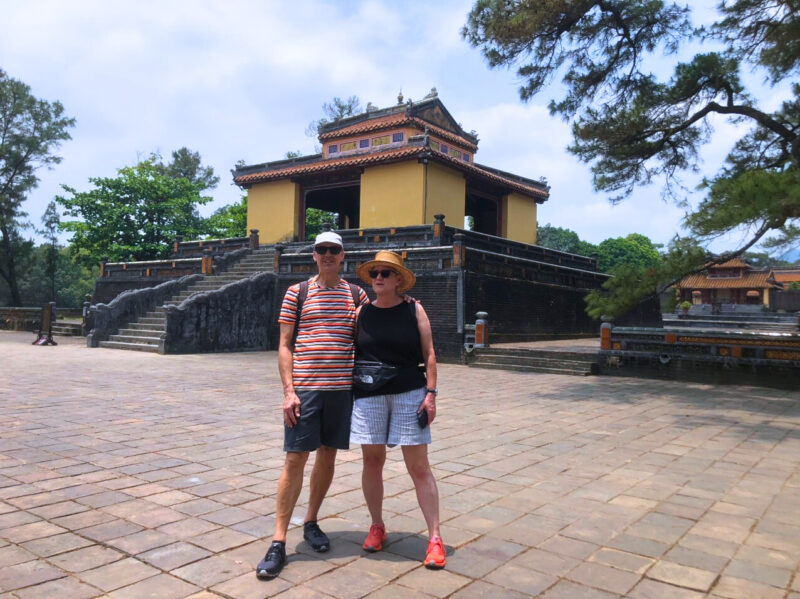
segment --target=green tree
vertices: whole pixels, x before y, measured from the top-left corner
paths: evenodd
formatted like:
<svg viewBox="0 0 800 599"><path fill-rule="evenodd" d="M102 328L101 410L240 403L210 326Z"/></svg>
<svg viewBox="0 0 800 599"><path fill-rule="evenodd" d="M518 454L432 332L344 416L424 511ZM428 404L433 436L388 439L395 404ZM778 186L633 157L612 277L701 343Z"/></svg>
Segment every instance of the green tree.
<svg viewBox="0 0 800 599"><path fill-rule="evenodd" d="M358 114L362 111L359 98L354 95L344 99L335 96L330 103L326 102L322 104L323 117L310 123L306 130L306 134L310 137L315 137L319 135L322 129L326 124L340 120L344 118Z"/></svg>
<svg viewBox="0 0 800 599"><path fill-rule="evenodd" d="M156 163L157 157L153 156L132 167L120 168L116 178L90 178L93 189L82 193L68 186L62 186L69 196L56 196L57 202L65 207L65 215L79 219L62 222L61 229L74 233L71 242L76 254L76 259L88 266L97 264L104 255L112 261L157 259L167 257L171 251L171 245L177 235L197 239L202 233L202 220L197 217L197 206L207 203L212 198L201 196L200 185L182 177L176 178L165 175Z"/></svg>
<svg viewBox="0 0 800 599"><path fill-rule="evenodd" d="M307 241L314 241L317 235L323 231L323 224L328 224L334 229L337 224L337 214L314 208L306 208L305 232Z"/></svg>
<svg viewBox="0 0 800 599"><path fill-rule="evenodd" d="M218 209L210 216L206 220L204 226L204 230L207 235L212 238L219 238L242 237L247 235L247 196L243 196L239 202Z"/></svg>
<svg viewBox="0 0 800 599"><path fill-rule="evenodd" d="M215 175L213 167L202 165L202 159L199 152L193 152L186 147L182 147L172 152L172 159L166 166L159 158L154 164L162 173L173 178L183 178L187 179L198 187L201 192L207 190L215 188L219 182L219 177Z"/></svg>
<svg viewBox="0 0 800 599"><path fill-rule="evenodd" d="M581 240L577 233L569 229L553 226L549 224L537 227L537 245L560 251L581 255L588 256L597 251L597 247L588 242Z"/></svg>
<svg viewBox="0 0 800 599"><path fill-rule="evenodd" d="M20 231L26 227L25 214L21 206L27 195L38 183L37 171L42 168L50 168L62 160L54 153L63 141L70 139L68 129L75 125L75 119L64 116L64 107L57 101L49 102L35 98L26 84L10 77L0 68L0 276L9 288L9 304L16 306L22 305L18 282L19 266L25 255L31 251L33 245L23 238Z"/></svg>
<svg viewBox="0 0 800 599"><path fill-rule="evenodd" d="M706 28L693 28L690 7L661 1L620 0L567 2L477 0L461 33L473 45L481 48L491 67L516 65L523 84L519 92L524 101L550 87L551 80L560 76L565 94L550 101L550 112L572 122L573 142L568 149L591 167L595 189L609 194L613 202L621 200L637 186L662 181L665 196L678 200L683 188L681 173L700 170L700 148L713 137L712 118L726 118L737 124L742 134L728 155L726 166L703 181L706 197L684 222L696 239L677 239L651 276L638 278L654 282L650 294L680 278L676 265L692 272L704 266L704 256L693 249L710 239L745 226L752 232L748 240L735 250L718 257L719 262L740 254L762 240L766 247L788 247L800 238L800 84L793 84L790 98L773 110L758 106L738 75L742 69L761 70L772 84L794 81L800 68L800 11L793 0L723 0L718 6L718 20ZM672 58L672 74L664 78L651 71L654 56ZM710 40L718 50L698 53L684 61L690 42ZM622 286L612 293L624 293Z"/></svg>
<svg viewBox="0 0 800 599"><path fill-rule="evenodd" d="M634 233L624 237L606 239L597 246L598 262L598 269L603 272L612 272L624 265L640 270L652 268L658 265L660 258L658 250L646 236Z"/></svg>

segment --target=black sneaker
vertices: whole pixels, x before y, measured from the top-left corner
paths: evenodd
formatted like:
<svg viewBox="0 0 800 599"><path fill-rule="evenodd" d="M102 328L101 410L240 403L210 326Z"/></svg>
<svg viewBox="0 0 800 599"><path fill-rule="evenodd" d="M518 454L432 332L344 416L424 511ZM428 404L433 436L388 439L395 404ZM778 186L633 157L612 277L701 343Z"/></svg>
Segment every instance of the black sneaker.
<svg viewBox="0 0 800 599"><path fill-rule="evenodd" d="M304 524L304 538L316 552L327 552L330 547L330 542L327 536L319 527L316 521L311 521Z"/></svg>
<svg viewBox="0 0 800 599"><path fill-rule="evenodd" d="M262 561L258 565L256 569L256 577L263 580L269 580L275 578L280 572L287 561L284 543L277 542L273 542Z"/></svg>

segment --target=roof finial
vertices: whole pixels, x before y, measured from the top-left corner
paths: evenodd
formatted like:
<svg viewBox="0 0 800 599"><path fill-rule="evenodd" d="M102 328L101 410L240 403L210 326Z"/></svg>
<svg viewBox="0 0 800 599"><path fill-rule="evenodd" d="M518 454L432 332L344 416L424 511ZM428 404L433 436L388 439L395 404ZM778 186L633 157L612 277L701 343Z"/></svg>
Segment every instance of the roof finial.
<svg viewBox="0 0 800 599"><path fill-rule="evenodd" d="M404 97L402 91L402 89L400 89L397 99L398 99L398 105L402 104L403 102Z"/></svg>

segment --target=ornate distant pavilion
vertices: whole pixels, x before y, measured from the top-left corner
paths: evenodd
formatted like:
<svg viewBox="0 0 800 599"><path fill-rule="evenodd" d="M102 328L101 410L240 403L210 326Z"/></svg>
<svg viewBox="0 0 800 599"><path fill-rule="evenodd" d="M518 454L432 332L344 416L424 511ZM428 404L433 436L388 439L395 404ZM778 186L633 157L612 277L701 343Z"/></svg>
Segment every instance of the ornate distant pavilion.
<svg viewBox="0 0 800 599"><path fill-rule="evenodd" d="M686 276L676 286L680 294L680 301L689 301L695 304L758 304L769 305L770 289L779 289L781 285L777 285L771 269L755 269L742 259L736 258L720 264L711 266L703 272Z"/></svg>
<svg viewBox="0 0 800 599"><path fill-rule="evenodd" d="M408 226L433 223L435 214L445 214L448 224L461 227L466 215L473 217L474 230L530 244L536 244L537 205L549 199L549 187L544 183L475 163L478 139L474 132L465 132L440 101L434 89L420 102L404 102L401 94L396 106L383 109L368 108L366 112L324 125L319 136L322 153L237 168L233 172L235 183L248 191L248 229L259 229L262 243L305 239L305 216L307 207L338 213L338 229Z"/></svg>

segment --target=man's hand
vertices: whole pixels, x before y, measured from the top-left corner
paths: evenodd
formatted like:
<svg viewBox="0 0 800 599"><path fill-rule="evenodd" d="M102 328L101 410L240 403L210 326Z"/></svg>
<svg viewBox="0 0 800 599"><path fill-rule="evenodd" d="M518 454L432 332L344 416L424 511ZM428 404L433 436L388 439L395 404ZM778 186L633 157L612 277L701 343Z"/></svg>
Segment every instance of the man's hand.
<svg viewBox="0 0 800 599"><path fill-rule="evenodd" d="M290 428L297 424L300 417L300 407L301 403L299 398L296 393L292 391L286 394L284 400L283 409L284 423Z"/></svg>

